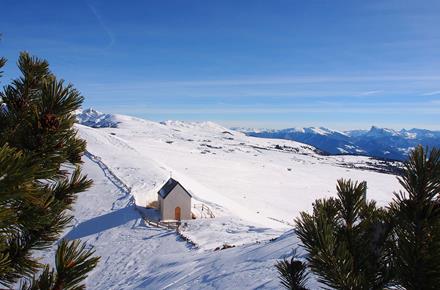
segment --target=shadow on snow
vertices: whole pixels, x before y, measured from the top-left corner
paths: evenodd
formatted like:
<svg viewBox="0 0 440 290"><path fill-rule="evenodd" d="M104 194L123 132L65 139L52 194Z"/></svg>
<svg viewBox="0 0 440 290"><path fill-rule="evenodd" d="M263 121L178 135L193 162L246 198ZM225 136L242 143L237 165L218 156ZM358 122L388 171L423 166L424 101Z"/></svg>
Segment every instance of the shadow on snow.
<svg viewBox="0 0 440 290"><path fill-rule="evenodd" d="M130 221L135 220L140 218L138 213L134 210L134 206L128 206L97 217L91 219L83 222L74 227L64 238L69 240L78 239L91 235L99 233L122 225Z"/></svg>

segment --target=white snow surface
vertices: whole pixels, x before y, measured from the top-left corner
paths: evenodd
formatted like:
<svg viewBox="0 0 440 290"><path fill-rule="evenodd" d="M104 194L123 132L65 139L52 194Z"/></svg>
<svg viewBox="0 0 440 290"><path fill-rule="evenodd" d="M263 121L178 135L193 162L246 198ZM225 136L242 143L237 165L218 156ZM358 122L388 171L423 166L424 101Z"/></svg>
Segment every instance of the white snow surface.
<svg viewBox="0 0 440 290"><path fill-rule="evenodd" d="M87 289L249 289L278 289L279 285L273 265L278 259L290 256L292 249L297 247L297 240L292 231L288 231L275 241L249 244L244 246L217 251L205 250L192 246L180 238L175 232L146 226L134 206L132 196L118 185L113 183L106 172L90 159L85 158L84 170L94 181L93 188L81 194L74 208L75 219L73 228L67 229L64 238L71 239L80 239L96 250L101 259L98 265L86 280ZM53 262L53 253L45 253L44 262ZM311 280L311 285L317 284Z"/></svg>
<svg viewBox="0 0 440 290"><path fill-rule="evenodd" d="M349 136L347 134L341 131L334 130L322 127L295 127L278 130L274 129L254 128L232 127L233 130L245 133L253 132L251 133L270 132L274 132L279 131L288 132L307 133L321 135L329 135L337 133L337 134Z"/></svg>
<svg viewBox="0 0 440 290"><path fill-rule="evenodd" d="M273 265L279 259L290 256L298 241L292 230L293 221L301 211L310 211L314 199L335 196L335 181L341 177L368 181L368 198L376 200L380 206L392 200L393 192L400 188L395 176L364 169L374 166L375 160L367 157L345 156L323 156L316 153L314 147L293 141L255 138L223 127L211 122L195 123L174 121L159 123L121 115L111 115L118 124L117 128L92 128L76 124L80 136L87 141L88 154L84 157L84 170L94 181L93 189L81 194L74 208L75 221L73 227L66 231L66 238L71 239L79 238L93 246L102 258L100 263L87 280L87 289L278 289L280 285ZM209 206L215 215L215 219L199 219L188 221L181 227L182 234L194 242L196 246L189 244L174 232L145 225L136 207L143 207L150 202L157 199L157 191L171 175L193 194L193 203L203 203ZM213 251L225 244L236 246L228 249ZM310 279L310 287L316 288L316 280ZM50 253L46 257L50 262Z"/></svg>

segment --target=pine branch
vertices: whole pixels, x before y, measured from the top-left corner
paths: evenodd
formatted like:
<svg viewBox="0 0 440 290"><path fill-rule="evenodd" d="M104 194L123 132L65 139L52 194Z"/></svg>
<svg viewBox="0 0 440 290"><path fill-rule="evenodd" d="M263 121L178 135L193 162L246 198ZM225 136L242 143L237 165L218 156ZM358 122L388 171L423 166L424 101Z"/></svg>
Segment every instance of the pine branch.
<svg viewBox="0 0 440 290"><path fill-rule="evenodd" d="M440 285L440 233L440 204L438 198L440 194L440 151L434 148L430 151L420 146L414 149L405 165L405 169L399 178L399 182L405 190L395 194L395 198L390 206L394 224L393 233L395 238L393 246L394 258L394 268L399 284L408 289L434 289Z"/></svg>
<svg viewBox="0 0 440 290"><path fill-rule="evenodd" d="M30 158L26 156L21 152L4 144L0 149L0 202L13 198L23 198L23 194L28 194L36 191L34 181L36 173L39 168L35 165L30 165L32 163Z"/></svg>
<svg viewBox="0 0 440 290"><path fill-rule="evenodd" d="M3 67L6 63L6 59L2 57L0 59L0 69L3 68ZM3 72L4 71L0 70L0 77L2 77L3 73Z"/></svg>
<svg viewBox="0 0 440 290"><path fill-rule="evenodd" d="M69 209L70 206L75 200L78 193L85 191L92 186L92 180L88 179L87 180L87 176L82 176L80 168L79 169L78 165L71 175L70 179L65 179L56 183L51 189L53 195L56 199L64 202Z"/></svg>
<svg viewBox="0 0 440 290"><path fill-rule="evenodd" d="M298 290L307 290L306 286L308 279L308 275L307 268L306 264L298 259L294 252L294 256L289 260L285 259L277 262L275 266L279 274L280 281L281 285L287 289Z"/></svg>
<svg viewBox="0 0 440 290"><path fill-rule="evenodd" d="M69 289L77 289L79 283L87 277L87 273L90 272L97 264L100 258L92 257L94 251L85 249L86 245L80 243L80 241L76 240L69 242L63 240L60 244L55 258L56 262L57 277L54 290Z"/></svg>
<svg viewBox="0 0 440 290"><path fill-rule="evenodd" d="M366 182L359 183L340 179L337 184L337 199L330 198L316 201L313 206L313 214L302 212L300 218L296 219L296 227L295 231L308 255L307 258L308 264L320 283L336 289L379 289L392 284L388 261L389 255L384 244L389 240L390 231L382 227L385 218L380 210L376 208L375 203L366 201Z"/></svg>
<svg viewBox="0 0 440 290"><path fill-rule="evenodd" d="M86 147L85 141L78 138L74 125L73 111L80 107L83 98L73 86L58 79L50 72L48 62L22 52L17 63L22 76L14 80L0 92L0 269L0 284L10 286L23 277L29 277L44 266L30 255L35 250L48 248L59 239L60 235L73 218L68 212L79 193L88 189L91 185L91 180L82 175L79 166L72 173L62 169L62 165L69 163L77 165L81 164L81 157ZM86 261L91 254L76 244L62 245L61 251L57 254L62 255L64 250L79 266L84 266L84 270L77 268L70 270L66 267L57 269L57 277L48 266L44 270L39 283L34 283L32 287L46 288L51 279L60 285L58 281L78 283L69 277L71 272L81 278L96 265L97 258L90 258L91 263ZM0 69L5 61L0 58ZM60 279L66 273L67 279Z"/></svg>
<svg viewBox="0 0 440 290"><path fill-rule="evenodd" d="M42 274L37 279L33 279L29 282L24 284L21 288L23 290L74 290L85 289L84 284L80 284L87 278L87 274L95 268L99 260L97 257L92 257L94 250L87 250L85 244L81 244L80 241L76 240L69 242L62 240L59 245L56 254L56 272L50 269L46 266Z"/></svg>

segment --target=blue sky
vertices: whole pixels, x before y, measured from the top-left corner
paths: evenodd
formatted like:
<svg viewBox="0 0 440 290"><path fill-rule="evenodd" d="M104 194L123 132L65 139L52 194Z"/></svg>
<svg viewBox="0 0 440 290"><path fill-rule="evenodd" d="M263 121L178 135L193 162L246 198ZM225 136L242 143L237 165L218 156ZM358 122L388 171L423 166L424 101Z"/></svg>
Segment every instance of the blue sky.
<svg viewBox="0 0 440 290"><path fill-rule="evenodd" d="M53 71L60 77L72 82L86 98L84 107L92 107L105 112L128 114L154 120L174 119L189 120L212 120L228 126L244 126L276 128L298 126L323 126L338 129L366 128L372 125L395 128L423 127L440 130L440 0L413 1L347 1L298 1L294 0L248 1L191 1L99 1L95 0L63 1L27 1L3 0L0 31L3 35L0 44L0 54L10 59L2 83L18 75L15 63L19 52L25 50L49 60Z"/></svg>

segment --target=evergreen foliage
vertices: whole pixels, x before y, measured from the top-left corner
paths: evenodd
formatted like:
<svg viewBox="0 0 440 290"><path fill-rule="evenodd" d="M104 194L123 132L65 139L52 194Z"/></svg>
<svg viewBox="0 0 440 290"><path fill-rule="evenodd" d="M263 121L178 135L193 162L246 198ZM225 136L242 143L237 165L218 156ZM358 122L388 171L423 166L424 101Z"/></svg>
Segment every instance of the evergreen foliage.
<svg viewBox="0 0 440 290"><path fill-rule="evenodd" d="M342 179L337 181L337 198L333 198L317 200L313 206L313 214L302 212L300 216L296 221L296 232L308 254L307 258L309 266L320 282L335 289L382 289L391 282L391 273L389 265L390 254L385 246L389 231L382 221L385 215L382 210L376 207L375 203L366 201L366 191L367 187L365 182L358 183Z"/></svg>
<svg viewBox="0 0 440 290"><path fill-rule="evenodd" d="M298 259L294 256L290 260L286 259L277 262L275 266L277 269L282 286L287 289L296 290L307 290L306 285L308 279L308 275L307 268L306 264Z"/></svg>
<svg viewBox="0 0 440 290"><path fill-rule="evenodd" d="M99 258L92 257L93 251L85 249L85 244L82 244L77 240L70 242L62 240L57 250L55 258L56 266L56 273L47 266L45 266L43 272L38 279L33 279L31 283L26 283L22 286L21 290L31 290L46 289L59 290L63 289L68 290L74 290L85 289L85 286L79 284L87 277L87 273L91 271L97 264Z"/></svg>
<svg viewBox="0 0 440 290"><path fill-rule="evenodd" d="M399 182L405 190L395 194L395 198L390 206L390 212L394 217L393 237L394 237L393 249L395 253L395 269L397 282L406 289L438 289L440 285L440 150L434 148L430 152L419 145L412 153L404 166L404 172L399 178Z"/></svg>
<svg viewBox="0 0 440 290"><path fill-rule="evenodd" d="M302 212L296 223L296 232L307 254L308 266L322 284L335 289L404 289L412 290L438 289L440 282L440 150L435 148L430 151L419 146L411 152L398 179L404 190L397 193L387 209L377 208L374 202L366 201L366 182L359 183L342 179L337 181L337 198L320 199L315 201L312 214ZM283 285L288 285L293 270L289 271L289 264L285 261L276 265L282 279Z"/></svg>
<svg viewBox="0 0 440 290"><path fill-rule="evenodd" d="M75 118L72 112L80 107L83 97L71 85L59 80L51 73L47 61L32 57L23 52L17 62L22 75L5 86L0 94L0 273L0 285L10 287L23 277L31 278L38 270L44 268L42 275L26 283L26 289L80 289L79 283L85 278L87 272L94 268L99 259L91 257L93 252L87 250L77 242L61 242L57 251L56 273L47 266L42 265L31 255L32 251L45 249L53 245L72 218L66 210L70 209L77 195L91 186L91 181L81 174L80 166L82 154L85 150L85 141L79 139L73 126ZM0 59L0 67L4 66L5 60Z"/></svg>

